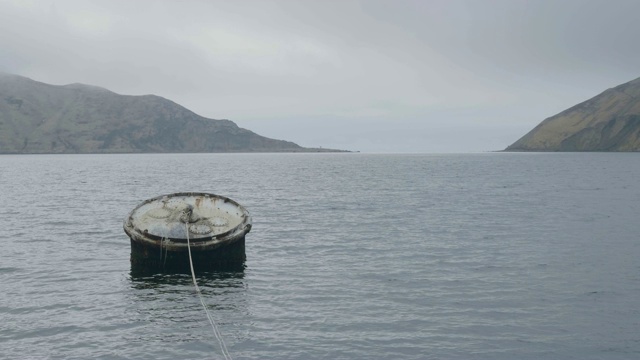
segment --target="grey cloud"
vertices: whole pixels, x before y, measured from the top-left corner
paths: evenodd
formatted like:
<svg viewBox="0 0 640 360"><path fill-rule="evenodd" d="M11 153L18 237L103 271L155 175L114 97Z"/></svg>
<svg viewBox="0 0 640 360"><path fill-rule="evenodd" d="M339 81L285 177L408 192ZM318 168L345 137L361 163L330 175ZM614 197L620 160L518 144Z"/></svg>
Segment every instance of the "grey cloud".
<svg viewBox="0 0 640 360"><path fill-rule="evenodd" d="M173 100L207 117L231 119L264 135L296 141L309 146L349 146L349 139L365 151L436 151L479 151L503 148L546 117L615 85L637 77L636 16L640 11L640 1L512 1L391 1L335 1L100 1L0 2L0 71L18 73L41 81L59 84L79 82L102 86L123 94L157 94Z"/></svg>

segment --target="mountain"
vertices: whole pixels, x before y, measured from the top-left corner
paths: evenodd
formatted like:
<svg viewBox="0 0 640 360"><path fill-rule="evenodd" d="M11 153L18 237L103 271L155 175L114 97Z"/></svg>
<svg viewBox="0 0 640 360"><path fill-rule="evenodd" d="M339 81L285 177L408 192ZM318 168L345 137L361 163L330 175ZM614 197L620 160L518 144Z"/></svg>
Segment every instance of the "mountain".
<svg viewBox="0 0 640 360"><path fill-rule="evenodd" d="M240 127L228 120L216 120L203 117L171 101L155 95L135 96L124 96L99 87L80 84L58 86L41 83L21 76L0 73L0 153L126 153L149 152L306 152L331 150L304 148L292 142L277 140L261 136Z"/></svg>
<svg viewBox="0 0 640 360"><path fill-rule="evenodd" d="M640 78L634 80L610 89L590 99L545 120L505 150L506 151L640 151Z"/></svg>

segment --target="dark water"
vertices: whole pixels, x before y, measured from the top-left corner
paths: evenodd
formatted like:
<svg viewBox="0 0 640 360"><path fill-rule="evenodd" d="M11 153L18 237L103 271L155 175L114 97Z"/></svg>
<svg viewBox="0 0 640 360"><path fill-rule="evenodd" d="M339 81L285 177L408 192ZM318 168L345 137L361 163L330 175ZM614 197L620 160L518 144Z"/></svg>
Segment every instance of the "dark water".
<svg viewBox="0 0 640 360"><path fill-rule="evenodd" d="M233 359L640 359L640 154L484 154L458 155L277 154L174 155L0 156L1 219L0 296L0 357L9 359L22 358L80 359L91 358L156 359L223 358L188 275L131 276L129 240L121 229L124 216L143 199L178 191L204 191L229 196L247 207L254 218L253 230L247 237L247 264L244 272L207 274L197 278Z"/></svg>

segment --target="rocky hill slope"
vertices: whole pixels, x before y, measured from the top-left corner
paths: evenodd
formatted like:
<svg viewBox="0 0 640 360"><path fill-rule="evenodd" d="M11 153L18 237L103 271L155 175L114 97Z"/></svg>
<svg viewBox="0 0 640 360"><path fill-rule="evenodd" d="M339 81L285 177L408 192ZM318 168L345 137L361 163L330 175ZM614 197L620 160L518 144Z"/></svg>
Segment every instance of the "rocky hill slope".
<svg viewBox="0 0 640 360"><path fill-rule="evenodd" d="M240 127L228 120L216 120L205 118L169 100L154 95L136 96L124 96L99 87L77 84L62 86L47 85L21 76L0 73L0 153L119 153L142 152L304 152L321 150L303 148L295 143L267 138Z"/></svg>
<svg viewBox="0 0 640 360"><path fill-rule="evenodd" d="M506 151L640 151L640 78L607 90L600 94L584 102L574 106L556 115L546 119L532 130L506 149Z"/></svg>

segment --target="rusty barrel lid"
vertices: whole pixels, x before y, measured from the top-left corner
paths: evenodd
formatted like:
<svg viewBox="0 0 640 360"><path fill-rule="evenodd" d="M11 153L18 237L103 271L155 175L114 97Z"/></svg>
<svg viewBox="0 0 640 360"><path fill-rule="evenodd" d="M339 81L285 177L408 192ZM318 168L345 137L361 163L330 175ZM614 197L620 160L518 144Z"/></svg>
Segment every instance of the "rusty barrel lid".
<svg viewBox="0 0 640 360"><path fill-rule="evenodd" d="M144 201L131 211L124 222L124 231L134 241L167 246L169 250L187 246L187 228L190 242L197 247L217 246L226 243L232 242L242 237L251 230L252 220L248 211L238 203L226 197L214 194L195 192L184 192L158 196Z"/></svg>

